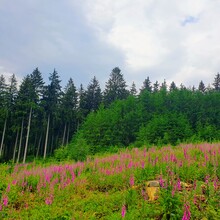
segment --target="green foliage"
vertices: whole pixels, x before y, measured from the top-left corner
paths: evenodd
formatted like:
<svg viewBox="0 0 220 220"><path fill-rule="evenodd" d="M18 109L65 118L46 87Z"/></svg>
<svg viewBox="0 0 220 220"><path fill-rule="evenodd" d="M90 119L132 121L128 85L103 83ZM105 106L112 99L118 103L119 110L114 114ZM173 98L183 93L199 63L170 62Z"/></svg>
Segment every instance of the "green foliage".
<svg viewBox="0 0 220 220"><path fill-rule="evenodd" d="M55 150L54 155L55 159L58 161L63 161L67 159L68 155L68 151L67 147L62 146L62 147L59 148Z"/></svg>
<svg viewBox="0 0 220 220"><path fill-rule="evenodd" d="M84 161L90 153L90 148L85 139L79 134L75 141L69 144L67 149L68 151L68 157L71 159L82 161Z"/></svg>
<svg viewBox="0 0 220 220"><path fill-rule="evenodd" d="M182 142L190 137L191 137L191 129L188 121L184 115L172 114L167 114L165 115L155 115L152 120L149 121L146 126L142 126L138 134L138 136L137 140L143 143L147 143L156 145L160 145L169 144L176 145L179 141Z"/></svg>

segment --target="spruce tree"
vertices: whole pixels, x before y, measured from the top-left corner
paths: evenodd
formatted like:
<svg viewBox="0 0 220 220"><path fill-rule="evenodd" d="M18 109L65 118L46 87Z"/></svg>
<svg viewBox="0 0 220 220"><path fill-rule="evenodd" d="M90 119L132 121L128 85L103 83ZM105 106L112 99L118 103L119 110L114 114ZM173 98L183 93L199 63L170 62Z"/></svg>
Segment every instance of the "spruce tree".
<svg viewBox="0 0 220 220"><path fill-rule="evenodd" d="M141 92L144 91L152 92L152 88L150 79L149 78L148 76L147 79L144 80L142 90L141 88Z"/></svg>
<svg viewBox="0 0 220 220"><path fill-rule="evenodd" d="M206 88L204 83L202 82L204 81L200 81L198 88L199 91L203 93L206 91Z"/></svg>
<svg viewBox="0 0 220 220"><path fill-rule="evenodd" d="M129 94L128 90L126 88L127 86L122 73L121 74L121 70L117 67L115 67L111 72L109 80L107 81L104 93L104 102L106 106L108 106L113 102L116 100L119 100L126 99Z"/></svg>
<svg viewBox="0 0 220 220"><path fill-rule="evenodd" d="M218 73L217 73L214 79L213 86L214 86L214 90L219 92L220 90L220 74Z"/></svg>
<svg viewBox="0 0 220 220"><path fill-rule="evenodd" d="M86 108L88 112L95 111L98 109L100 104L101 104L102 100L102 95L100 86L98 81L95 76L94 77L91 81L87 88L86 94L85 96Z"/></svg>

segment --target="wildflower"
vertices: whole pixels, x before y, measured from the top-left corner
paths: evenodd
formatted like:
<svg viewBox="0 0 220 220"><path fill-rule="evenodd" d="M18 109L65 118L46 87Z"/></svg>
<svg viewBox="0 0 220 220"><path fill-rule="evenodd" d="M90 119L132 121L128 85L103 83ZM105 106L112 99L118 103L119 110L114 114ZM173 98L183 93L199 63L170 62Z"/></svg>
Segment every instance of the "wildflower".
<svg viewBox="0 0 220 220"><path fill-rule="evenodd" d="M130 185L131 187L134 186L134 178L133 174L130 178Z"/></svg>
<svg viewBox="0 0 220 220"><path fill-rule="evenodd" d="M190 210L190 206L188 204L184 204L184 209L185 207L184 214L182 220L190 220L191 215Z"/></svg>
<svg viewBox="0 0 220 220"><path fill-rule="evenodd" d="M211 176L207 175L205 178L205 183L208 184L209 182L209 177Z"/></svg>
<svg viewBox="0 0 220 220"><path fill-rule="evenodd" d="M121 211L122 218L124 218L126 213L126 206L124 204L122 207L122 213Z"/></svg>
<svg viewBox="0 0 220 220"><path fill-rule="evenodd" d="M197 181L195 180L194 179L193 188L195 191L197 186Z"/></svg>
<svg viewBox="0 0 220 220"><path fill-rule="evenodd" d="M7 206L8 204L8 197L6 196L3 197L3 202L4 206Z"/></svg>
<svg viewBox="0 0 220 220"><path fill-rule="evenodd" d="M164 188L164 182L165 182L162 178L162 174L160 177L159 183L162 188Z"/></svg>
<svg viewBox="0 0 220 220"><path fill-rule="evenodd" d="M180 192L181 190L181 183L179 178L178 177L177 187Z"/></svg>
<svg viewBox="0 0 220 220"><path fill-rule="evenodd" d="M213 182L214 188L216 191L218 188L218 183L217 185L218 179L216 177Z"/></svg>
<svg viewBox="0 0 220 220"><path fill-rule="evenodd" d="M45 199L45 203L48 205L51 205L53 201L53 195L51 194L50 196Z"/></svg>
<svg viewBox="0 0 220 220"><path fill-rule="evenodd" d="M9 192L10 190L10 184L8 184L7 189L6 191Z"/></svg>

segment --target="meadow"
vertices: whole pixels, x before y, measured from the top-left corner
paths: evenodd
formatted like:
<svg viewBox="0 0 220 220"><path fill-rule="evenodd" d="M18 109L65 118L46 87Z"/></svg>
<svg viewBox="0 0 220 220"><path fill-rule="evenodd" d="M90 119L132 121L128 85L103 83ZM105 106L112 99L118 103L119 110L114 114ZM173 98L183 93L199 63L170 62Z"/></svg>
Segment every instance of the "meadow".
<svg viewBox="0 0 220 220"><path fill-rule="evenodd" d="M219 219L220 213L220 143L203 143L201 144L182 144L176 147L166 146L160 148L154 147L148 148L144 147L140 148L125 149L115 154L98 155L93 157L88 157L85 161L81 162L68 161L62 162L42 162L37 161L25 164L0 164L0 219L105 219L114 220L123 219L181 219L185 220L192 219Z"/></svg>

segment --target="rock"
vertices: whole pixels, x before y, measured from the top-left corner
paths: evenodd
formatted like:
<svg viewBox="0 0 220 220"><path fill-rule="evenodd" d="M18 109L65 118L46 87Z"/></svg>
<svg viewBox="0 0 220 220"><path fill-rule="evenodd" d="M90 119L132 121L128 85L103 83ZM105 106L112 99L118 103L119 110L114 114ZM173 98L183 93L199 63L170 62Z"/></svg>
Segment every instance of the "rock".
<svg viewBox="0 0 220 220"><path fill-rule="evenodd" d="M146 182L146 186L145 190L148 197L149 201L156 201L154 200L158 199L158 195L160 187L159 181L155 180L151 181Z"/></svg>
<svg viewBox="0 0 220 220"><path fill-rule="evenodd" d="M154 200L158 199L159 187L146 187L146 192L149 199L149 201L156 201Z"/></svg>
<svg viewBox="0 0 220 220"><path fill-rule="evenodd" d="M146 186L149 187L160 187L159 181L155 180L154 181L150 181L146 182Z"/></svg>

